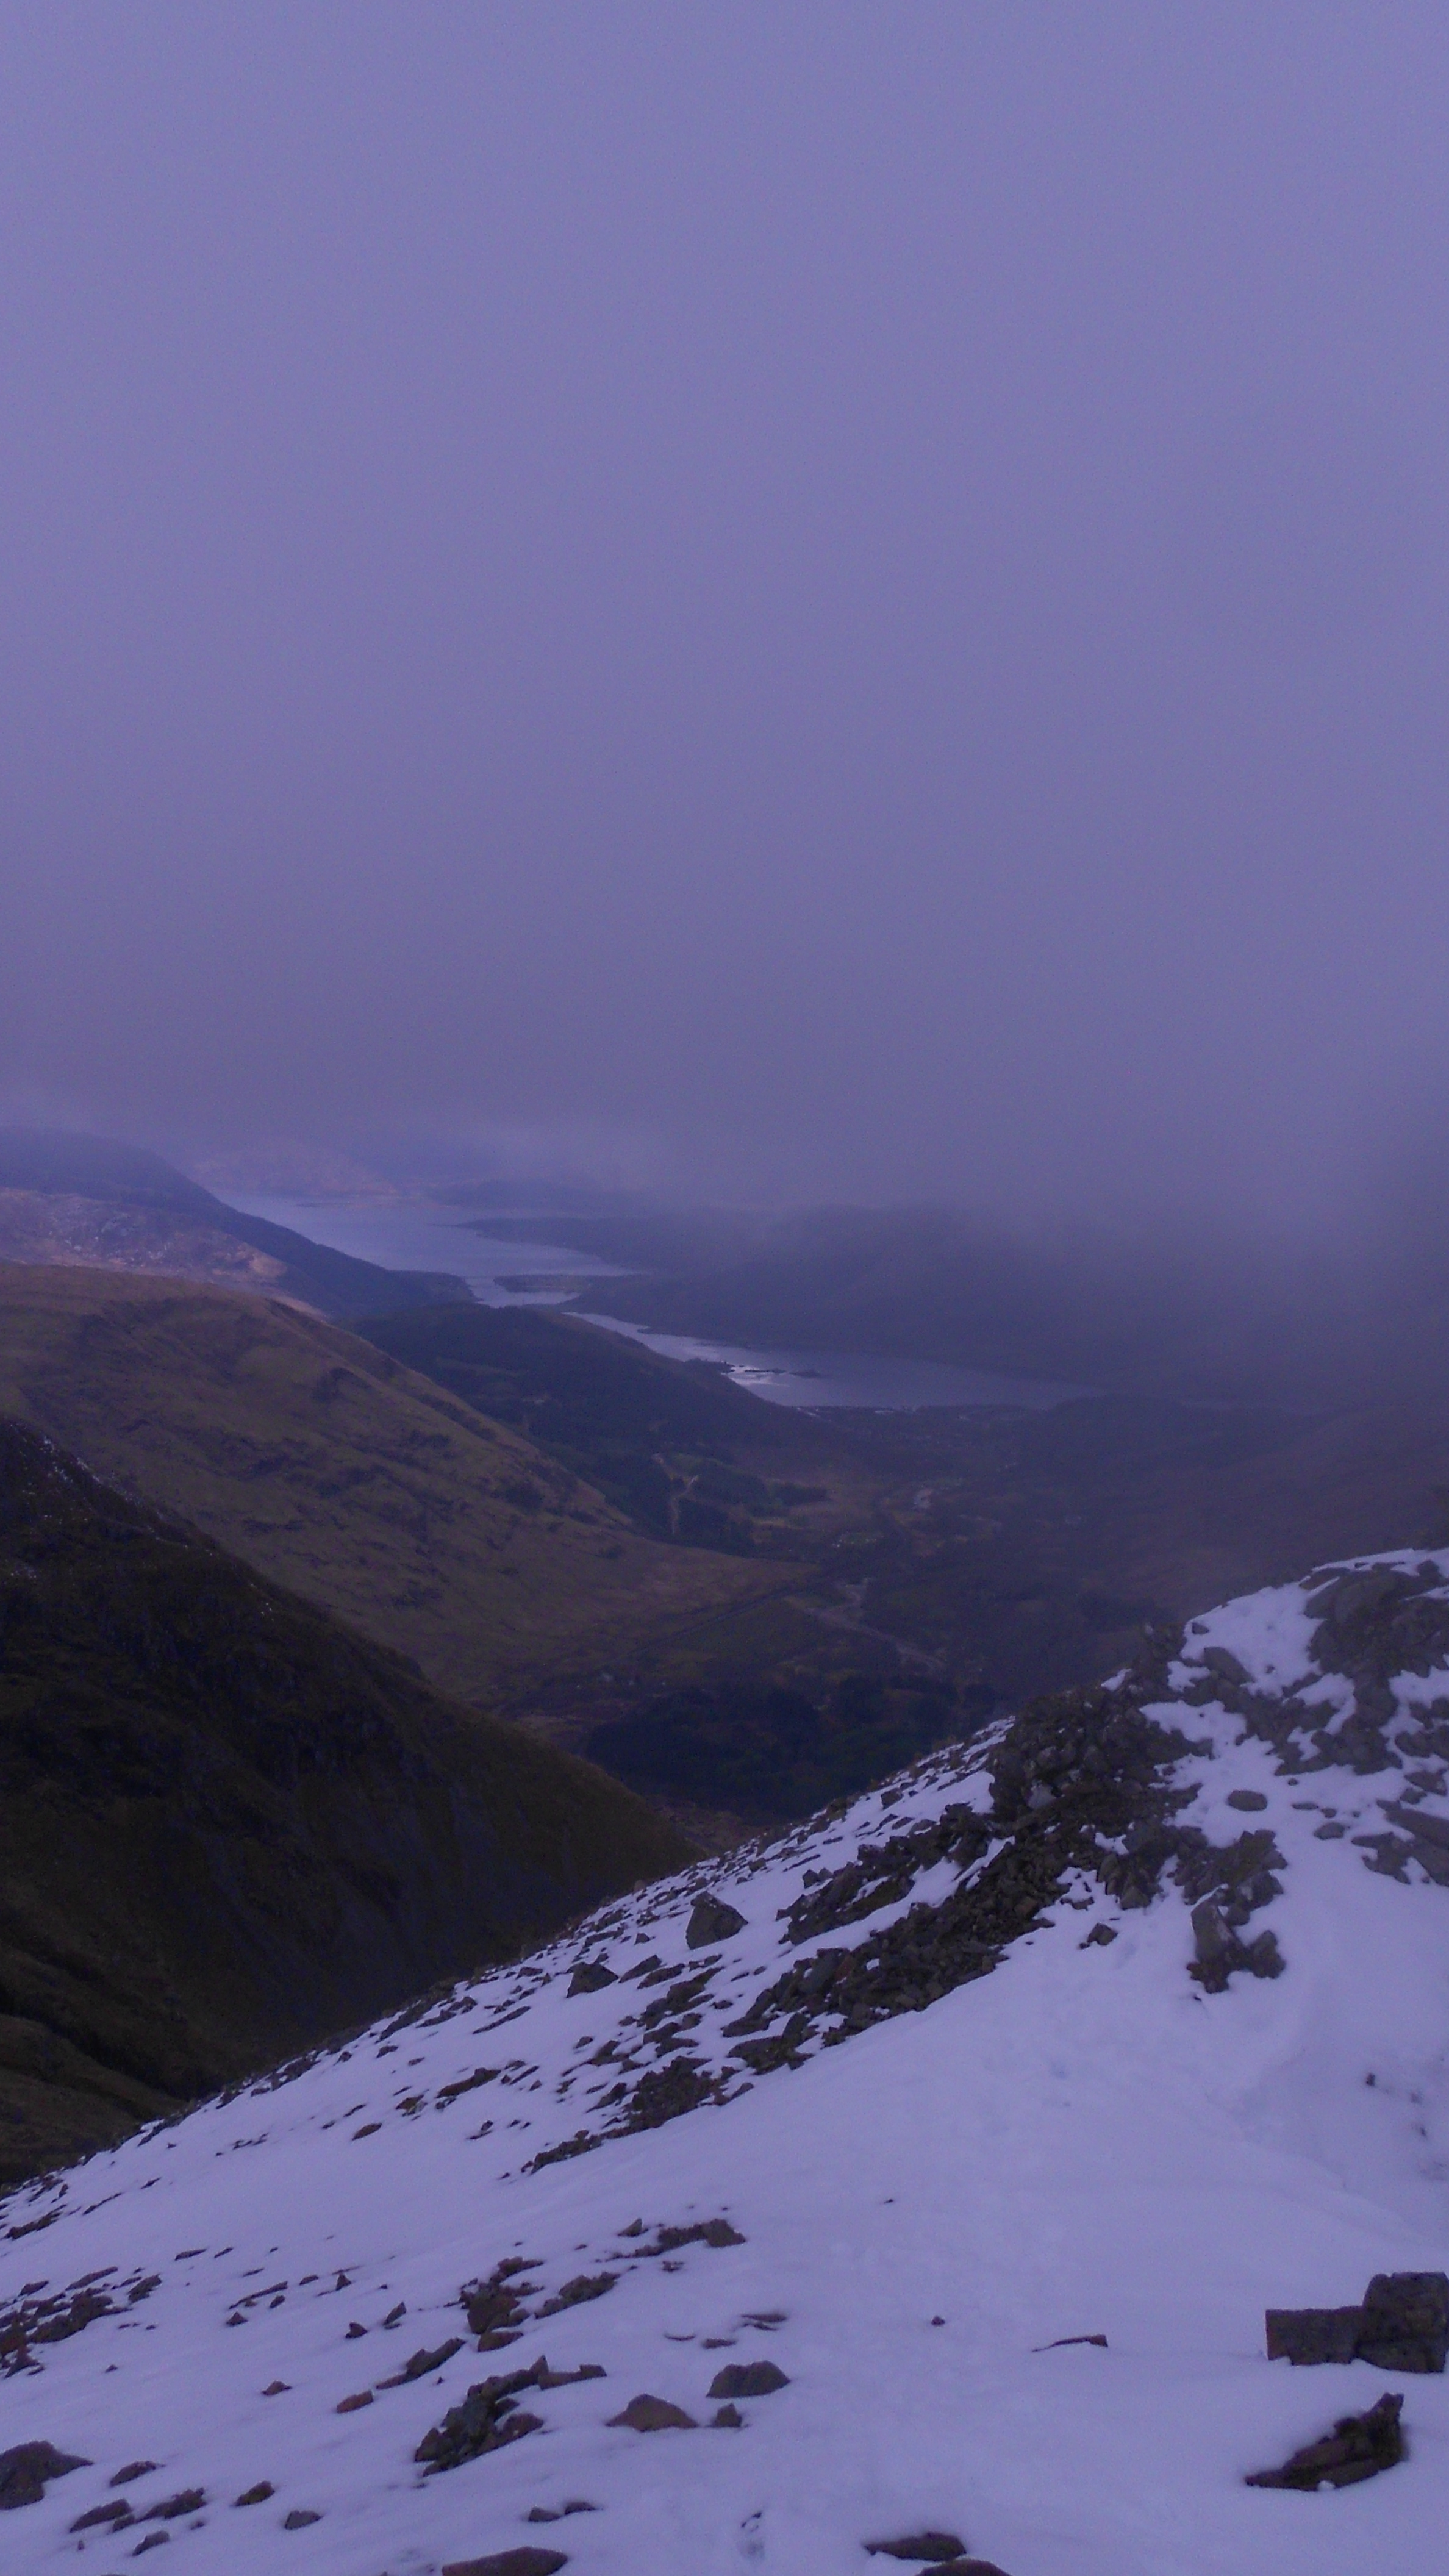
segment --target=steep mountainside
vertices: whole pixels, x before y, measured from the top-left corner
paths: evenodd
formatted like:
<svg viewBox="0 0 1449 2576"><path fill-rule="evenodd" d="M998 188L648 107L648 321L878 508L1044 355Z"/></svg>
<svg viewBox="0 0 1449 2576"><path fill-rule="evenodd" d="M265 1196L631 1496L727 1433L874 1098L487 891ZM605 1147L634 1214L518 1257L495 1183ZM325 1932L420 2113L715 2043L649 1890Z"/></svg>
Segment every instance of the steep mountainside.
<svg viewBox="0 0 1449 2576"><path fill-rule="evenodd" d="M1378 2576L1436 2565L1449 2501L1449 2060L1449 1558L1336 1565L1159 1637L1114 1685L1059 1696L796 1832L607 1907L568 1937L11 2200L0 2280L12 2476L44 2490L7 2528L8 2566L41 2570L81 2536L106 2571L168 2532L182 2576L235 2576L305 2563L330 2575L671 2576L682 2567L829 2576L872 2560L1032 2576ZM1373 2423L1292 2474L1307 2493L1248 2482L1372 2409ZM1325 2367L1266 2358L1265 2309L1330 2312L1278 2330Z"/></svg>
<svg viewBox="0 0 1449 2576"><path fill-rule="evenodd" d="M402 1662L258 1577L198 1534L115 1495L32 1431L0 1421L0 2177L7 2181L93 2145L278 2053L385 2007L566 1917L609 1890L678 1863L680 1838L601 1774L439 1698Z"/></svg>
<svg viewBox="0 0 1449 2576"><path fill-rule="evenodd" d="M334 1319L470 1296L466 1283L451 1275L393 1271L313 1242L297 1232L236 1210L147 1150L64 1132L0 1129L0 1260L67 1265L188 1279L293 1302Z"/></svg>
<svg viewBox="0 0 1449 2576"><path fill-rule="evenodd" d="M651 1542L539 1450L344 1331L262 1300L99 1273L0 1265L0 1411L29 1420L113 1483L191 1521L272 1579L291 1586L372 1638L414 1657L435 1684L475 1704L524 1688L534 1675L590 1668L633 1653L640 1640L769 1585L769 1570Z"/></svg>

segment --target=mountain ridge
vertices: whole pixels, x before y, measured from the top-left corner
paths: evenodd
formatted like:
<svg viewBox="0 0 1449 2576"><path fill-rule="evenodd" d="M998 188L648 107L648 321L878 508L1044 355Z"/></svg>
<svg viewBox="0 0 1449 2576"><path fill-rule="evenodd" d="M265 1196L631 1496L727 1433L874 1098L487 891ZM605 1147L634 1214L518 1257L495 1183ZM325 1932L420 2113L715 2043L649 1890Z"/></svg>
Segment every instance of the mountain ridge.
<svg viewBox="0 0 1449 2576"><path fill-rule="evenodd" d="M1429 2561L1449 2502L1449 2382L1356 2358L1323 2370L1268 2361L1263 2312L1360 2303L1369 2276L1442 2271L1449 2227L1444 1937L1449 1838L1449 1556L1406 1554L1334 1564L1148 1639L1139 1662L1096 1691L1060 1694L807 1825L609 1905L561 1939L12 2199L0 2214L0 2347L10 2332L12 2431L85 2454L17 2527L16 2568L47 2565L68 2524L106 2511L136 2534L182 2494L173 2531L197 2573L287 2566L295 2527L327 2571L566 2565L582 2576L662 2576L681 2564L822 2576L924 2538L1021 2576L1368 2576ZM1407 2457L1365 2485L1306 2499L1247 2482L1384 2394L1402 2397ZM40 2329L75 2316L99 2265L101 2309L52 2346ZM158 2462L133 2489L107 2483L133 2458Z"/></svg>

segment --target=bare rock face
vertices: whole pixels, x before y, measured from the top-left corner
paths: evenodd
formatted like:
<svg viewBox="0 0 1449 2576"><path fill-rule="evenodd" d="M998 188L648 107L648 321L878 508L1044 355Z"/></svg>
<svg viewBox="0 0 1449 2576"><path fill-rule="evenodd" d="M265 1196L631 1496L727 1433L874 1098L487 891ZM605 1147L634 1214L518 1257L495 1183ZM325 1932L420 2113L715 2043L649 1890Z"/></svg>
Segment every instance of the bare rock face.
<svg viewBox="0 0 1449 2576"><path fill-rule="evenodd" d="M1409 2373L1443 2373L1449 2353L1449 2277L1442 2273L1375 2275L1365 2295L1363 2328L1357 2346L1358 2357L1383 2369Z"/></svg>
<svg viewBox="0 0 1449 2576"><path fill-rule="evenodd" d="M1267 2356L1271 2360L1286 2359L1296 2366L1352 2363L1365 2313L1360 2306L1335 2309L1271 2310L1266 2311Z"/></svg>
<svg viewBox="0 0 1449 2576"><path fill-rule="evenodd" d="M14 2509L41 2501L47 2481L91 2464L78 2456L62 2453L46 2441L34 2441L16 2446L0 2454L0 2509Z"/></svg>
<svg viewBox="0 0 1449 2576"><path fill-rule="evenodd" d="M1449 2277L1442 2273L1374 2275L1361 2306L1327 2310L1266 2311L1268 2358L1285 2359L1299 2366L1362 2360L1389 2371L1420 2374L1444 2372L1449 2353Z"/></svg>
<svg viewBox="0 0 1449 2576"><path fill-rule="evenodd" d="M733 2399L743 2397L753 2398L772 2393L789 2384L787 2375L772 2362L767 2361L725 2366L716 2374L708 2393L711 2398Z"/></svg>
<svg viewBox="0 0 1449 2576"><path fill-rule="evenodd" d="M555 2576L568 2562L566 2553L534 2545L525 2545L485 2556L446 2563L440 2576Z"/></svg>
<svg viewBox="0 0 1449 2576"><path fill-rule="evenodd" d="M610 2426L627 2428L643 2433L669 2429L697 2429L696 2420L681 2408L652 2394L642 2393L635 2396L621 2412L608 2420Z"/></svg>
<svg viewBox="0 0 1449 2576"><path fill-rule="evenodd" d="M956 2535L931 2529L896 2538L872 2541L865 2544L868 2554L918 2564L943 2564L963 2559L967 2545Z"/></svg>
<svg viewBox="0 0 1449 2576"><path fill-rule="evenodd" d="M1255 2487L1313 2492L1323 2486L1342 2487L1359 2483L1399 2463L1406 2455L1400 2421L1403 2403L1401 2393L1384 2394L1365 2414L1338 2419L1331 2434L1294 2452L1281 2468L1251 2474L1244 2483Z"/></svg>
<svg viewBox="0 0 1449 2576"><path fill-rule="evenodd" d="M692 1949L708 1948L732 1937L745 1928L745 1918L733 1907L709 1894L700 1897L692 1910L685 1934L686 1946Z"/></svg>

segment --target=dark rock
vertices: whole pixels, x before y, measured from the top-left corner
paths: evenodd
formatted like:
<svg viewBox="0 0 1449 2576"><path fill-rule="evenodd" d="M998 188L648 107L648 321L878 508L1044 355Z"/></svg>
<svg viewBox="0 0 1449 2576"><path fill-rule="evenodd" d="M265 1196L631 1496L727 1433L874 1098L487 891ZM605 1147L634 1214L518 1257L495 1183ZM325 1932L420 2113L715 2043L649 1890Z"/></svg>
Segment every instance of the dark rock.
<svg viewBox="0 0 1449 2576"><path fill-rule="evenodd" d="M143 2521L172 2520L200 2511L207 2501L204 2489L196 2488L181 2491L150 2508L138 2518Z"/></svg>
<svg viewBox="0 0 1449 2576"><path fill-rule="evenodd" d="M616 1974L600 1959L581 1963L575 1967L568 1988L569 1996L596 1993L616 1981Z"/></svg>
<svg viewBox="0 0 1449 2576"><path fill-rule="evenodd" d="M1411 2373L1443 2373L1449 2351L1449 2276L1438 2272L1376 2275L1365 2293L1362 2330L1357 2345L1358 2357L1382 2369Z"/></svg>
<svg viewBox="0 0 1449 2576"><path fill-rule="evenodd" d="M1108 2339L1104 2334L1092 2333L1058 2338L1040 2347L1032 2348L1034 2353L1078 2346L1087 2346L1108 2349Z"/></svg>
<svg viewBox="0 0 1449 2576"><path fill-rule="evenodd" d="M386 2389L411 2383L441 2368L462 2348L462 2338L452 2337L436 2348L421 2348L412 2355L400 2371L378 2382L379 2389Z"/></svg>
<svg viewBox="0 0 1449 2576"><path fill-rule="evenodd" d="M518 2282L517 2274L535 2267L516 2257L502 2261L485 2282L466 2284L459 2293L470 2331L480 2338L480 2349L499 2349L507 2341L516 2340L528 2313L523 2303L523 2291L532 2285Z"/></svg>
<svg viewBox="0 0 1449 2576"><path fill-rule="evenodd" d="M943 2563L962 2560L967 2546L958 2536L942 2532L926 2530L896 2539L872 2541L865 2544L868 2554L921 2563Z"/></svg>
<svg viewBox="0 0 1449 2576"><path fill-rule="evenodd" d="M335 2411L341 2414L358 2411L373 2404L374 2396L372 2390L364 2390L348 2396L338 2402Z"/></svg>
<svg viewBox="0 0 1449 2576"><path fill-rule="evenodd" d="M750 2363L724 2366L716 2375L707 2393L711 2399L721 2398L758 2397L771 2393L790 2384L788 2376L771 2361L761 2361Z"/></svg>
<svg viewBox="0 0 1449 2576"><path fill-rule="evenodd" d="M744 2419L734 2404L724 2404L717 2408L711 2420L712 2429L743 2429Z"/></svg>
<svg viewBox="0 0 1449 2576"><path fill-rule="evenodd" d="M571 2499L558 2508L547 2508L535 2505L523 2519L531 2523L549 2523L581 2513L594 2512L600 2509L587 2500Z"/></svg>
<svg viewBox="0 0 1449 2576"><path fill-rule="evenodd" d="M1232 1974L1241 1971L1263 1978L1274 1978L1283 1972L1284 1962L1274 1934L1266 1929L1250 1943L1244 1943L1224 1908L1212 1899L1205 1899L1193 1908L1191 1919L1195 1942L1195 1956L1188 1973L1209 1993L1223 1993Z"/></svg>
<svg viewBox="0 0 1449 2576"><path fill-rule="evenodd" d="M442 2423L427 2434L414 2455L416 2461L435 2471L448 2470L542 2428L542 2418L487 2397L485 2389L471 2390L459 2406L449 2410Z"/></svg>
<svg viewBox="0 0 1449 2576"><path fill-rule="evenodd" d="M1401 2427L1402 2395L1385 2393L1365 2414L1338 2419L1331 2434L1294 2452L1281 2468L1251 2474L1244 2482L1253 2487L1314 2491L1324 2484L1340 2487L1358 2483L1399 2463L1406 2456Z"/></svg>
<svg viewBox="0 0 1449 2576"><path fill-rule="evenodd" d="M311 2526L321 2519L320 2513L312 2509L297 2508L290 2511L284 2518L282 2528L289 2531Z"/></svg>
<svg viewBox="0 0 1449 2576"><path fill-rule="evenodd" d="M141 2476L153 2473L158 2464L149 2460L141 2460L126 2464L114 2473L108 2483L113 2489L132 2482Z"/></svg>
<svg viewBox="0 0 1449 2576"><path fill-rule="evenodd" d="M576 2305L591 2302L603 2296L615 2286L618 2276L606 2271L594 2276L580 2275L565 2283L554 2297L542 2304L536 2312L538 2319L550 2317Z"/></svg>
<svg viewBox="0 0 1449 2576"><path fill-rule="evenodd" d="M744 1918L735 1908L710 1895L703 1895L694 1904L685 1933L686 1946L691 1949L707 1948L730 1938L746 1927Z"/></svg>
<svg viewBox="0 0 1449 2576"><path fill-rule="evenodd" d="M171 2539L171 2534L163 2529L147 2534L131 2553L132 2557L137 2557L161 2545L168 2545Z"/></svg>
<svg viewBox="0 0 1449 2576"><path fill-rule="evenodd" d="M1252 1678L1243 1664L1229 1649L1215 1645L1204 1649L1201 1660L1205 1668L1215 1676L1234 1686L1241 1687L1249 1684Z"/></svg>
<svg viewBox="0 0 1449 2576"><path fill-rule="evenodd" d="M683 2226L660 2227L655 2243L641 2249L641 2257L650 2257L671 2254L690 2244L700 2243L716 2251L744 2244L747 2240L726 2218L716 2218ZM621 2232L627 2236L634 2231L627 2229Z"/></svg>
<svg viewBox="0 0 1449 2576"><path fill-rule="evenodd" d="M569 2563L565 2553L532 2545L525 2545L478 2558L445 2563L440 2576L554 2576Z"/></svg>
<svg viewBox="0 0 1449 2576"><path fill-rule="evenodd" d="M644 2433L667 2429L697 2429L696 2421L678 2406L647 2393L641 2393L633 2398L620 2414L607 2420L612 2427L623 2427Z"/></svg>
<svg viewBox="0 0 1449 2576"><path fill-rule="evenodd" d="M1336 2309L1291 2311L1267 2310L1266 2315L1267 2356L1271 2360L1285 2359L1297 2366L1351 2363L1355 2357L1365 2312L1361 2306Z"/></svg>
<svg viewBox="0 0 1449 2576"><path fill-rule="evenodd" d="M46 2441L35 2441L16 2446L0 2454L0 2509L15 2509L41 2501L47 2481L92 2464L74 2455L64 2454Z"/></svg>
<svg viewBox="0 0 1449 2576"><path fill-rule="evenodd" d="M1269 1802L1265 1794L1247 1789L1236 1789L1228 1793L1226 1803L1230 1808L1243 1812L1253 1812L1265 1810Z"/></svg>
<svg viewBox="0 0 1449 2576"><path fill-rule="evenodd" d="M1078 1946L1084 1949L1089 1946L1107 1946L1114 1942L1118 1936L1117 1929L1104 1923L1097 1923Z"/></svg>
<svg viewBox="0 0 1449 2576"><path fill-rule="evenodd" d="M1383 2369L1419 2373L1443 2373L1449 2353L1449 2277L1442 2273L1375 2275L1360 2306L1333 2310L1268 2311L1266 2317L1268 2357L1303 2365L1363 2360Z"/></svg>
<svg viewBox="0 0 1449 2576"><path fill-rule="evenodd" d="M107 2524L120 2528L135 2520L131 2506L122 2498L110 2503L98 2505L78 2517L68 2528L74 2533Z"/></svg>
<svg viewBox="0 0 1449 2576"><path fill-rule="evenodd" d="M599 2365L585 2364L573 2373L551 2371L542 2356L530 2368L490 2378L469 2388L465 2398L425 2435L414 2455L415 2460L435 2472L454 2468L542 2427L542 2418L518 2410L518 2396L526 2389L558 2387L605 2375Z"/></svg>
<svg viewBox="0 0 1449 2576"><path fill-rule="evenodd" d="M276 2491L270 2481L262 2480L246 2490L234 2500L235 2507L247 2507L270 2499Z"/></svg>

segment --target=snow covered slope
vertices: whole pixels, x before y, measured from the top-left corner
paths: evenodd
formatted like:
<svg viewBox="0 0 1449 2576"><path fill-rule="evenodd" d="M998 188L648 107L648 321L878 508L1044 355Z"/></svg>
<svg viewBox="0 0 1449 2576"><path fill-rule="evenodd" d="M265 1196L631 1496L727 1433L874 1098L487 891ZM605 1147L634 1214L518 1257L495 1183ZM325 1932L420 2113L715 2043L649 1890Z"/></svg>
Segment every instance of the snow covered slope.
<svg viewBox="0 0 1449 2576"><path fill-rule="evenodd" d="M803 1830L618 1903L567 1940L13 2198L0 2215L0 2450L40 2440L85 2460L0 2521L0 2564L111 2576L162 2544L177 2576L412 2576L529 2545L582 2576L832 2576L873 2566L866 2544L934 2528L1014 2576L1365 2576L1439 2564L1449 2523L1449 2382L1265 2361L1264 2307L1353 2303L1373 2272L1443 2268L1449 2236L1449 1561L1392 1557L1229 1604L1104 1690L1063 1696ZM1404 2388L1408 2462L1360 2488L1304 2496L1242 2483L1388 2388ZM644 2394L694 2420L652 2433L609 2422ZM732 2399L718 2372L768 2363L786 2384Z"/></svg>

